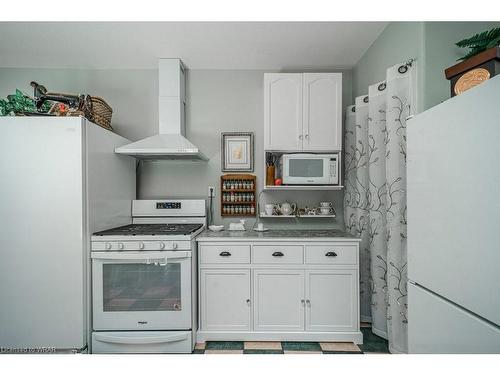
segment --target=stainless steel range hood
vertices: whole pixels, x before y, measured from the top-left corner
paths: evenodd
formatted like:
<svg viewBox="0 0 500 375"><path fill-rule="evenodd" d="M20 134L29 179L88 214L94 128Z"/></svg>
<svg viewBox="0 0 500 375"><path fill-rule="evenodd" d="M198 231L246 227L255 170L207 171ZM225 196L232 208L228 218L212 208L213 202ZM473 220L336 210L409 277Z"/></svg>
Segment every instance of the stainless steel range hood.
<svg viewBox="0 0 500 375"><path fill-rule="evenodd" d="M129 155L144 160L201 160L206 161L208 159L195 145L185 138L185 115L186 111L185 88L185 68L180 59L159 59L159 134L116 148L114 153Z"/></svg>

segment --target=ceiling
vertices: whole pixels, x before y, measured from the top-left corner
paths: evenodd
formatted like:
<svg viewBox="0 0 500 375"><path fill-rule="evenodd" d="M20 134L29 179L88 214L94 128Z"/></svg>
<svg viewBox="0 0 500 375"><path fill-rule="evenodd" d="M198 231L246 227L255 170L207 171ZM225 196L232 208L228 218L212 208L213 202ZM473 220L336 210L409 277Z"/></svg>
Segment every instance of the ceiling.
<svg viewBox="0 0 500 375"><path fill-rule="evenodd" d="M180 57L189 69L307 69L352 68L386 26L386 22L173 22L106 22L102 23L90 22L46 23L1 22L0 27L0 67L91 68L156 68L158 57Z"/></svg>

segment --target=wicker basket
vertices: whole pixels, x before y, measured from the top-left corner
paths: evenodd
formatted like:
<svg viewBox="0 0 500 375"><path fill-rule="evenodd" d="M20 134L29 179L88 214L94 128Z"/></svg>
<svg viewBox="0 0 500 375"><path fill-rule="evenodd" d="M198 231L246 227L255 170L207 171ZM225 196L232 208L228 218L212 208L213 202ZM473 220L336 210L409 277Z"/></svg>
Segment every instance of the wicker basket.
<svg viewBox="0 0 500 375"><path fill-rule="evenodd" d="M112 108L107 104L105 100L99 97L81 94L77 95L60 93L54 93L48 92L46 88L33 80L30 84L34 89L34 95L36 107L40 109L44 102L48 101L65 103L67 105L72 109L65 115L72 116L83 116L89 120L104 128L112 131L111 123L112 113ZM51 114L54 107L54 105L49 112Z"/></svg>
<svg viewBox="0 0 500 375"><path fill-rule="evenodd" d="M114 130L111 126L111 121L113 109L107 104L105 100L99 97L90 96L90 107L88 104L85 116L91 121L109 130Z"/></svg>

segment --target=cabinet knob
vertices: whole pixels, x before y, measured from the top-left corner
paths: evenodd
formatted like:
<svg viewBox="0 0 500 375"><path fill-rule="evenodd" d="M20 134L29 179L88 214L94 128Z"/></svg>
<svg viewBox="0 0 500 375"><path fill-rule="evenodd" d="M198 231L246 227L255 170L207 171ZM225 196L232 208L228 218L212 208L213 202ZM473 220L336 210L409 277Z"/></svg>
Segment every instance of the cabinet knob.
<svg viewBox="0 0 500 375"><path fill-rule="evenodd" d="M218 255L226 257L228 256L231 256L231 253L227 251L223 251Z"/></svg>
<svg viewBox="0 0 500 375"><path fill-rule="evenodd" d="M302 140L303 139L303 135L299 135L298 139L299 137L299 140Z"/></svg>
<svg viewBox="0 0 500 375"><path fill-rule="evenodd" d="M308 141L309 137L309 134L306 134L305 136L305 140L306 138Z"/></svg>
<svg viewBox="0 0 500 375"><path fill-rule="evenodd" d="M331 251L330 251L326 253L325 256L330 257L336 257L337 255L335 252Z"/></svg>
<svg viewBox="0 0 500 375"><path fill-rule="evenodd" d="M271 255L275 257L281 257L285 255L281 252L279 251L278 251L275 252Z"/></svg>
<svg viewBox="0 0 500 375"><path fill-rule="evenodd" d="M311 302L308 298L306 301L307 305L309 305L310 307L311 303Z"/></svg>
<svg viewBox="0 0 500 375"><path fill-rule="evenodd" d="M250 299L247 299L246 302L249 306L251 301L250 300Z"/></svg>
<svg viewBox="0 0 500 375"><path fill-rule="evenodd" d="M303 299L301 299L301 304L304 305L305 305L305 300Z"/></svg>

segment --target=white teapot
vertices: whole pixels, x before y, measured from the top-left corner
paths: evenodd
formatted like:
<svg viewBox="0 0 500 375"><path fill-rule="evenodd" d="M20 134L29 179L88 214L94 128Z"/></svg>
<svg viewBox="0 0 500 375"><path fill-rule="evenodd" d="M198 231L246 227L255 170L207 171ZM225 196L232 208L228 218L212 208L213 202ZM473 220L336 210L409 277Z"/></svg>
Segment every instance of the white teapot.
<svg viewBox="0 0 500 375"><path fill-rule="evenodd" d="M285 202L279 205L278 204L278 208L283 215L288 216L292 215L295 213L297 206L295 203L291 203Z"/></svg>

